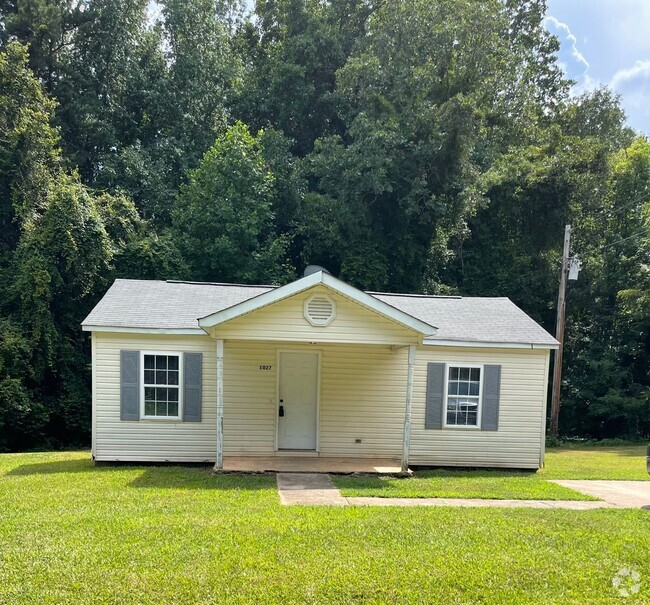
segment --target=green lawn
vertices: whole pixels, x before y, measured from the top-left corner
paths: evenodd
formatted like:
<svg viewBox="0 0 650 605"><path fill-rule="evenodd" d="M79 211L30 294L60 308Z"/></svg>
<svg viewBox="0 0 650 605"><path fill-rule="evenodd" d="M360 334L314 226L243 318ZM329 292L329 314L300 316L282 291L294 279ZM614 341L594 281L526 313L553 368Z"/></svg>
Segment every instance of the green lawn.
<svg viewBox="0 0 650 605"><path fill-rule="evenodd" d="M612 576L626 566L639 572L644 580L639 600L627 599L624 603L647 602L650 588L650 513L646 511L601 510L589 511L430 508L281 507L272 476L212 476L208 469L173 467L94 467L86 453L0 455L0 604L94 604L145 605L231 603L475 603L510 604L623 603L611 585Z"/></svg>
<svg viewBox="0 0 650 605"><path fill-rule="evenodd" d="M368 476L337 476L332 479L344 496L389 497L402 497L411 498L426 497L449 498L530 499L555 500L598 500L594 498L545 480L530 472L495 471L491 470L472 471L436 470L417 471L413 477L403 478Z"/></svg>
<svg viewBox="0 0 650 605"><path fill-rule="evenodd" d="M594 500L588 496L552 483L547 479L624 479L649 480L645 461L646 451L644 446L609 447L575 445L547 450L545 467L536 473L489 470L443 470L417 471L413 477L406 479L370 476L337 476L333 480L344 496L387 497L411 497L525 499L571 500Z"/></svg>
<svg viewBox="0 0 650 605"><path fill-rule="evenodd" d="M646 446L607 447L574 445L560 448L547 449L545 467L537 474L548 479L601 479L624 480L650 480L646 467Z"/></svg>

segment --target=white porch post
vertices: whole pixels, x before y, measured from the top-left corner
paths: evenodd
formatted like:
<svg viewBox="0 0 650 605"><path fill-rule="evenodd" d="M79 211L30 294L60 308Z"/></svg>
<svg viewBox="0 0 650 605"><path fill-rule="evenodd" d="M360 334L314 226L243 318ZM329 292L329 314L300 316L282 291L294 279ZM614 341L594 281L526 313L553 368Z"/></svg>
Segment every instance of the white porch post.
<svg viewBox="0 0 650 605"><path fill-rule="evenodd" d="M408 471L409 461L411 422L412 395L413 387L414 367L415 363L416 349L416 345L410 345L408 351L408 361L407 380L406 395L402 452L401 471L405 473Z"/></svg>
<svg viewBox="0 0 650 605"><path fill-rule="evenodd" d="M215 466L215 470L223 470L223 413L224 409L223 386L223 366L224 344L223 338L216 341L217 369L217 457Z"/></svg>

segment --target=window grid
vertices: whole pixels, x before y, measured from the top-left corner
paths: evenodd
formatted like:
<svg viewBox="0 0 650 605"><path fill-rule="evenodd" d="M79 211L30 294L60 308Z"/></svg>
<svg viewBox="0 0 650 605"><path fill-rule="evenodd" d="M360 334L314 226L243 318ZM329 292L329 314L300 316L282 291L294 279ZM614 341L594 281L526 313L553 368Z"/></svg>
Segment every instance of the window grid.
<svg viewBox="0 0 650 605"><path fill-rule="evenodd" d="M478 426L478 414L480 402L481 368L475 367L449 366L448 370L447 391L446 424L450 426L465 426L474 427Z"/></svg>
<svg viewBox="0 0 650 605"><path fill-rule="evenodd" d="M179 365L179 355L144 354L144 415L148 417L179 417L180 370Z"/></svg>

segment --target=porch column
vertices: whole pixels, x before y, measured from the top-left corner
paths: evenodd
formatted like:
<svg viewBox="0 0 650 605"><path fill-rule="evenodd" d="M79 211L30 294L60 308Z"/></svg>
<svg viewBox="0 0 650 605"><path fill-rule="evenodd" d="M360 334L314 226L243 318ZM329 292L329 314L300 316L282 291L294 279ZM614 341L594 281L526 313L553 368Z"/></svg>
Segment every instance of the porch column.
<svg viewBox="0 0 650 605"><path fill-rule="evenodd" d="M408 351L408 361L407 380L406 395L404 423L401 471L405 473L408 471L409 461L411 422L412 394L413 388L413 381L416 349L416 345L410 345Z"/></svg>
<svg viewBox="0 0 650 605"><path fill-rule="evenodd" d="M223 388L223 365L224 343L223 339L216 340L217 370L217 457L215 466L215 470L223 470L223 413L224 409Z"/></svg>

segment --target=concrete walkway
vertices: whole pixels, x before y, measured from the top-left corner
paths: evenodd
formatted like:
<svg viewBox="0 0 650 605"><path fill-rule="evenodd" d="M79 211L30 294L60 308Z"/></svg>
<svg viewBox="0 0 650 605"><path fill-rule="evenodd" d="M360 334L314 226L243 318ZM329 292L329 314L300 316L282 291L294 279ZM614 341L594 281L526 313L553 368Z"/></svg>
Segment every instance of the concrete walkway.
<svg viewBox="0 0 650 605"><path fill-rule="evenodd" d="M553 482L563 486L585 494L597 497L615 506L626 508L650 508L650 481L635 481L617 480L613 481L597 480L554 480Z"/></svg>
<svg viewBox="0 0 650 605"><path fill-rule="evenodd" d="M276 476L279 495L281 503L285 505L319 505L344 506L348 504L347 500L341 496L340 492L333 484L328 474L312 473L278 473Z"/></svg>
<svg viewBox="0 0 650 605"><path fill-rule="evenodd" d="M371 506L400 506L404 507L421 506L487 507L516 508L566 509L575 510L588 510L600 508L613 508L617 505L606 502L582 501L515 500L481 499L419 498L396 498L344 497L332 482L330 476L326 474L304 473L278 473L276 477L280 499L282 505Z"/></svg>

